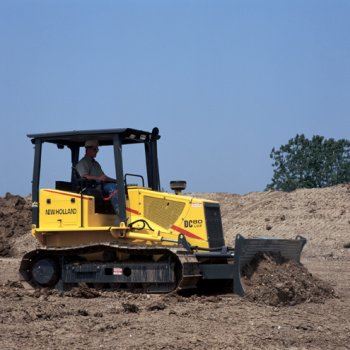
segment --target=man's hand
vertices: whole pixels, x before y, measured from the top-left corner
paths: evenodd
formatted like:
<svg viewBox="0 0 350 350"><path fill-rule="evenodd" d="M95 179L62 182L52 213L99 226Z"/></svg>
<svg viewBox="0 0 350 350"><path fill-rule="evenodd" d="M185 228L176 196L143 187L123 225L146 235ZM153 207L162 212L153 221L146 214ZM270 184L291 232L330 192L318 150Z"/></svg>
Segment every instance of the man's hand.
<svg viewBox="0 0 350 350"><path fill-rule="evenodd" d="M109 181L109 177L103 174L104 175L101 175L97 177L98 179L98 181L105 182Z"/></svg>

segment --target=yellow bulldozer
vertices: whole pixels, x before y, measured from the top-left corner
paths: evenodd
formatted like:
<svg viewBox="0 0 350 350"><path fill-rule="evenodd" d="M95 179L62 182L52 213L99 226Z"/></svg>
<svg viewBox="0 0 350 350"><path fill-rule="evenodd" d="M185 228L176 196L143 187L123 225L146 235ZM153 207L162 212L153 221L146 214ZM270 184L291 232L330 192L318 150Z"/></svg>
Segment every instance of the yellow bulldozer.
<svg viewBox="0 0 350 350"><path fill-rule="evenodd" d="M160 138L158 127L150 132L129 128L118 129L60 132L28 135L34 147L34 164L32 186L32 234L43 247L29 252L22 258L20 269L21 278L36 288L47 287L65 291L82 284L92 287L153 293L164 293L189 289L219 287L242 296L245 292L241 282L241 275L244 268L259 253L280 254L283 258L299 261L306 239L300 236L293 239L261 238L245 238L237 233L233 248L225 244L219 203L211 200L195 198L182 193L186 185L185 181L171 181L172 193L161 191L158 162L157 145ZM117 221L115 211L96 181L89 181L79 176L75 169L86 140L97 139L101 148L107 147L113 150L111 160L114 164L119 212ZM70 150L71 175L69 179L54 179L55 188L41 188L40 183L42 163L42 150L46 144L57 145L57 153L64 149ZM145 174L136 174L125 171L123 165L123 148L138 144L145 155Z"/></svg>

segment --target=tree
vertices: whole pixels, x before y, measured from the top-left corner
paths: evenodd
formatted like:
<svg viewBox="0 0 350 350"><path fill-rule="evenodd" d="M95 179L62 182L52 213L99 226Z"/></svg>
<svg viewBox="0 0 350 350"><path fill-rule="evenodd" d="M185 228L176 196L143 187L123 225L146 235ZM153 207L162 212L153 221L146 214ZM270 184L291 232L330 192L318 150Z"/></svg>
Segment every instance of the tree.
<svg viewBox="0 0 350 350"><path fill-rule="evenodd" d="M311 140L307 139L303 134L297 134L295 138L289 140L288 144L282 146L278 149L273 148L269 157L274 160L273 164L274 172L272 182L266 186L266 190L273 190L292 191L298 188L319 188L350 182L350 141L344 139L334 140L333 138L327 139L319 135L313 136Z"/></svg>

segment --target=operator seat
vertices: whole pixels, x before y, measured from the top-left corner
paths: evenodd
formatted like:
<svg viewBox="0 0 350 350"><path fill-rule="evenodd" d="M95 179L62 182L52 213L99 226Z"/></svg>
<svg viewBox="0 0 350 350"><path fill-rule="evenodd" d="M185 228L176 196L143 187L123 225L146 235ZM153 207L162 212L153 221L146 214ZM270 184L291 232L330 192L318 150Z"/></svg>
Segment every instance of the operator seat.
<svg viewBox="0 0 350 350"><path fill-rule="evenodd" d="M72 188L74 192L81 194L93 196L95 199L95 212L97 213L112 214L116 214L114 209L111 203L107 198L107 196L104 192L100 183L94 180L88 180L80 175L76 168L72 166Z"/></svg>

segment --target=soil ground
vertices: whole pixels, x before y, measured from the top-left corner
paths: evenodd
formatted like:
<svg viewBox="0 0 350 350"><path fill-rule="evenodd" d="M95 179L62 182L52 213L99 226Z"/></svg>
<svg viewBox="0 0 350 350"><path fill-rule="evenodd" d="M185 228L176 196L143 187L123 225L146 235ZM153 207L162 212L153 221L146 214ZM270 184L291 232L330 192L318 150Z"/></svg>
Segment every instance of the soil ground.
<svg viewBox="0 0 350 350"><path fill-rule="evenodd" d="M49 290L34 291L23 287L18 281L17 273L20 255L36 247L36 243L30 234L30 199L8 194L0 200L0 349L177 349L350 349L350 185L341 185L336 187L314 190L300 190L289 193L272 192L252 193L242 196L228 193L196 194L196 196L220 201L226 241L230 244L238 232L244 236L265 236L287 238L303 235L308 241L302 254L301 265L279 264L268 256L258 262L251 278L243 280L248 294L243 298L231 294L213 295L156 295L93 291L81 287L68 293L61 293Z"/></svg>

